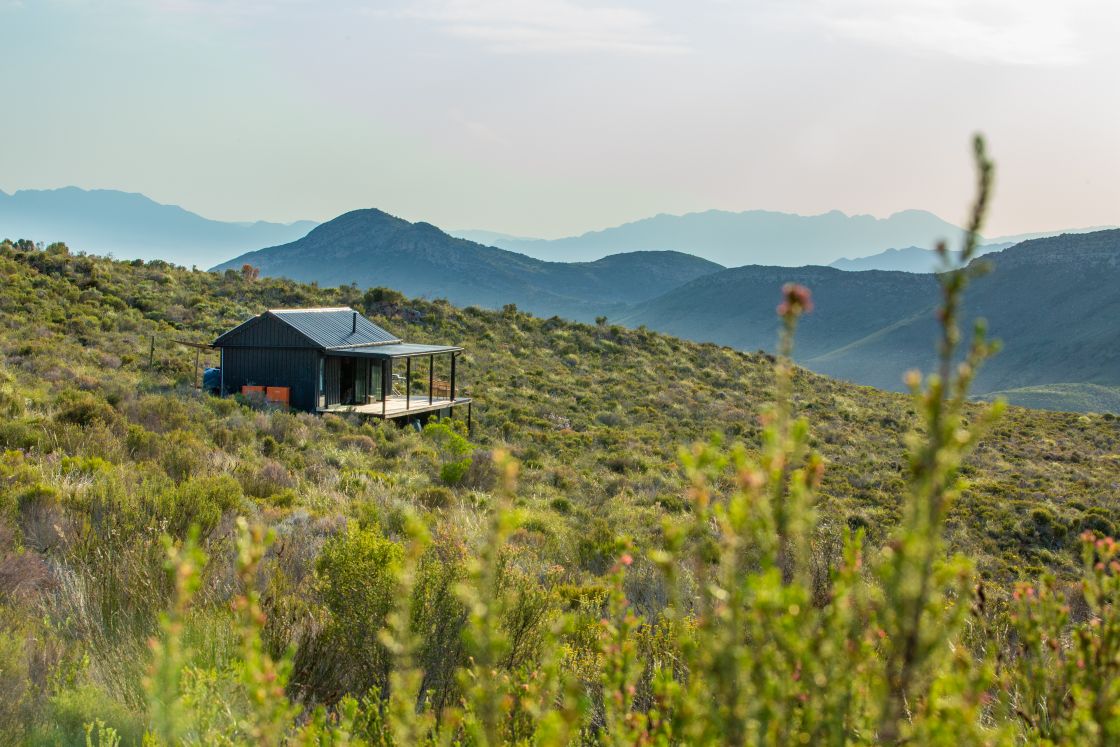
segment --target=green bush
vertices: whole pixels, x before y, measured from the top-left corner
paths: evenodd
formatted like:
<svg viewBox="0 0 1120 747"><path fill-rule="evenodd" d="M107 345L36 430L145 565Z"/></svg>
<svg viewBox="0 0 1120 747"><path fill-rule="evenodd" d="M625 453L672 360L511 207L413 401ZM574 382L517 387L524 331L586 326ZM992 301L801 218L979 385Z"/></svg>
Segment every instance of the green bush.
<svg viewBox="0 0 1120 747"><path fill-rule="evenodd" d="M143 717L130 711L102 689L92 684L81 684L64 688L51 698L48 721L52 726L33 740L45 744L84 745L86 741L87 726L100 721L117 732L124 744L137 745L142 743L145 730Z"/></svg>
<svg viewBox="0 0 1120 747"><path fill-rule="evenodd" d="M155 500L155 512L164 523L167 531L173 537L185 537L191 526L198 526L203 536L208 535L218 523L224 513L239 509L244 498L240 485L231 475L191 478L159 494Z"/></svg>
<svg viewBox="0 0 1120 747"><path fill-rule="evenodd" d="M385 690L388 685L390 657L379 636L387 615L397 602L399 593L396 584L398 568L403 556L400 546L385 538L375 529L363 529L352 523L341 533L326 543L317 564L324 604L330 613L326 634L330 642L338 684L346 692L364 692L374 687Z"/></svg>
<svg viewBox="0 0 1120 747"><path fill-rule="evenodd" d="M23 418L13 418L11 419L0 419L0 448L28 450L33 449L42 449L44 444L42 423L36 420L31 420Z"/></svg>
<svg viewBox="0 0 1120 747"><path fill-rule="evenodd" d="M460 484L470 471L474 447L462 434L456 431L450 421L433 422L426 425L423 430L424 438L435 445L440 456L441 462L439 475L442 482L452 486Z"/></svg>
<svg viewBox="0 0 1120 747"><path fill-rule="evenodd" d="M115 410L103 399L91 392L66 389L59 396L56 401L56 408L55 419L60 422L69 423L83 427L98 423L109 425L115 422L117 414Z"/></svg>
<svg viewBox="0 0 1120 747"><path fill-rule="evenodd" d="M469 457L456 461L446 462L440 468L439 476L441 481L447 485L454 486L458 485L463 482L466 476L469 472L473 461Z"/></svg>
<svg viewBox="0 0 1120 747"><path fill-rule="evenodd" d="M448 488L440 486L433 486L420 490L417 496L417 501L426 508L431 509L440 509L448 507L451 503L453 499L453 494Z"/></svg>

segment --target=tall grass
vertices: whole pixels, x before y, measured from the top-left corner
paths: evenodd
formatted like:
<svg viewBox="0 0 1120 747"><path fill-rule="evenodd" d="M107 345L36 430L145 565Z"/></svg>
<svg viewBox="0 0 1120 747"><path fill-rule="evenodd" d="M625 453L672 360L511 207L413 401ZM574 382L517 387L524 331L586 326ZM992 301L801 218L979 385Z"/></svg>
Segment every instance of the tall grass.
<svg viewBox="0 0 1120 747"><path fill-rule="evenodd" d="M901 522L881 549L866 549L862 530L847 532L840 554L823 559L815 492L828 465L810 446L811 425L793 410L791 353L797 321L812 305L809 290L787 285L777 310L784 324L772 406L764 415L759 455L715 439L681 451L689 510L664 522L661 547L639 558L622 542L600 588L567 589L517 549L527 518L517 509L516 462L501 454L495 461L500 477L487 524L459 554L439 546L415 518L408 518L404 547L380 539L376 529L352 529L319 563L333 622L355 662L374 655L367 696L348 696L299 720L284 695L289 666L262 653L258 632L263 623L251 576L264 553L244 523L239 531L243 591L234 604L244 647L230 686L242 708L226 737L234 742L340 744L927 744L1116 743L1120 726L1116 672L1120 664L1120 627L1113 608L1120 585L1120 545L1087 532L1083 539L1085 571L1081 586L1065 590L1051 577L1018 587L1007 615L992 612L967 558L946 556L943 537L946 512L961 490L961 462L1001 411L967 406L968 384L993 347L978 327L962 356L957 321L966 283L981 267L971 262L990 191L992 167L977 139L978 193L962 253L944 255L938 371L909 377L921 426L909 440L909 488L901 503ZM155 742L172 744L197 740L190 711L199 707L173 673L182 671L174 617L165 622L153 669L171 679L152 688ZM627 595L628 579L642 568L656 569L667 603L639 613ZM191 592L194 549L176 567L178 615ZM1073 621L1067 594L1082 595L1085 612ZM451 664L455 678L426 676Z"/></svg>
<svg viewBox="0 0 1120 747"><path fill-rule="evenodd" d="M254 411L229 400L137 392L86 374L76 359L115 363L82 348L68 362L46 354L35 339L3 344L23 381L0 368L0 437L8 450L0 460L0 729L3 740L29 744L588 745L763 744L1114 744L1120 742L1120 628L1115 611L1120 563L1111 514L1100 504L1067 510L1032 504L1029 527L999 549L1045 540L1047 554L1080 533L1079 576L1044 574L1006 590L970 557L950 554L955 504L972 500L975 517L1002 516L970 494L968 479L981 473L969 456L1000 425L1001 409L967 404L968 385L994 347L979 328L966 341L958 327L965 289L982 266L971 261L990 195L993 168L977 140L978 192L961 253L944 249L938 367L930 375L912 374L909 413L886 395L861 390L863 408L888 407L870 416L856 409L848 389L807 400L805 391L830 384L792 365L797 325L813 309L810 290L787 285L776 300L781 339L775 360L750 359L708 346L688 347L703 362L689 391L728 413L736 386L743 401L765 389L773 400L755 416L680 450L674 463L643 444L675 433L649 402L673 412L680 392L649 392L640 407L605 402L627 390L615 361L648 353L667 358L683 343L640 331L536 322L509 308L499 317L515 348L528 348L531 325L548 329L564 370L596 355L604 379L581 388L580 407L550 418L515 403L489 423L517 453L472 443L458 423L431 424L422 434L344 421ZM148 289L120 301L117 264L6 243L34 272L0 261L27 304L51 287L67 297L107 296L105 317L50 311L93 346L99 329L141 330L133 309L161 316L160 295ZM325 291L231 275L204 279L151 263L128 269L135 285L251 288L255 301L298 306ZM901 476L875 466L876 443L910 429ZM478 323L496 347L486 312L425 306L437 323ZM202 291L178 304L175 316L204 319L218 299ZM837 450L839 421L868 429L855 449ZM1083 443L1110 444L1106 425L1076 422ZM1099 489L1071 457L1063 476L1080 491ZM368 302L390 315L405 299L370 291ZM882 500L845 515L875 484ZM154 384L176 368L167 360L148 376ZM357 289L341 288L331 297L361 303ZM492 369L479 377L499 391L506 384ZM1016 480L1041 480L1033 462ZM510 374L547 380L536 368Z"/></svg>

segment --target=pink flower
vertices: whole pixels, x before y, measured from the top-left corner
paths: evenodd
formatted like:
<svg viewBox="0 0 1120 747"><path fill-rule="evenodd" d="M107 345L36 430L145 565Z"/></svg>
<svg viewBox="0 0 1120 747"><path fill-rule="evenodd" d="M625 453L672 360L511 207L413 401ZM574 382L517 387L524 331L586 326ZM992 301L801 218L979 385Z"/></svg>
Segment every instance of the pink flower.
<svg viewBox="0 0 1120 747"><path fill-rule="evenodd" d="M628 567L632 564L633 560L632 556L628 553L624 553L620 558L620 562L624 565Z"/></svg>
<svg viewBox="0 0 1120 747"><path fill-rule="evenodd" d="M777 308L778 315L782 317L795 317L812 311L814 307L811 292L807 287L794 283L786 283L782 289L782 301Z"/></svg>

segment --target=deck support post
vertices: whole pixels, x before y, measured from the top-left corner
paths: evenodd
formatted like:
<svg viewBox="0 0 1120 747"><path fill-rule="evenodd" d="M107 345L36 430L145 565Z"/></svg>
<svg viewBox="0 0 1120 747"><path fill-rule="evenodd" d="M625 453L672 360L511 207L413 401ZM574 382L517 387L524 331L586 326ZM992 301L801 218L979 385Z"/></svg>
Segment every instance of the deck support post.
<svg viewBox="0 0 1120 747"><path fill-rule="evenodd" d="M428 387L429 391L429 406L433 404L434 400L434 355L429 355L429 383Z"/></svg>
<svg viewBox="0 0 1120 747"><path fill-rule="evenodd" d="M468 402L467 419L468 436L473 435L472 414L472 402Z"/></svg>
<svg viewBox="0 0 1120 747"><path fill-rule="evenodd" d="M380 385L381 393L382 417L384 420L386 412L387 388L386 374L387 372L387 362L382 359L380 366L380 373L381 381Z"/></svg>
<svg viewBox="0 0 1120 747"><path fill-rule="evenodd" d="M406 411L410 409L411 379L411 357L406 357Z"/></svg>
<svg viewBox="0 0 1120 747"><path fill-rule="evenodd" d="M454 403L456 394L456 362L457 354L453 352L450 355L450 387L449 398L452 404Z"/></svg>

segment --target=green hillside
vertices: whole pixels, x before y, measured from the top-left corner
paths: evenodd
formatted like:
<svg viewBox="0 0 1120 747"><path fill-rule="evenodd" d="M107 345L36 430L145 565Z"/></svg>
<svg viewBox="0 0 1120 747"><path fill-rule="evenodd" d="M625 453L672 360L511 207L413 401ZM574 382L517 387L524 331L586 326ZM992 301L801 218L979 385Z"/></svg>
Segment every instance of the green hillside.
<svg viewBox="0 0 1120 747"><path fill-rule="evenodd" d="M990 401L1000 397L1010 404L1029 408L1075 412L1120 414L1120 387L1108 387L1091 384L1052 384L1054 385L1033 386L992 392L984 396Z"/></svg>
<svg viewBox="0 0 1120 747"><path fill-rule="evenodd" d="M767 289L787 280L813 287L820 315L806 320L801 331L797 360L817 372L883 388L901 390L903 374L912 367L929 365L932 353L929 343L938 330L934 313L940 295L933 275L883 271L848 272L822 267L787 268L741 267L702 276L655 299L639 304L619 319L625 324L641 324L691 339L711 341L747 350L772 349L776 326ZM984 318L1003 345L1002 353L979 373L975 388L981 393L1071 382L1104 386L1120 385L1120 302L1120 229L1029 240L981 258L992 270L977 281L964 306L969 319Z"/></svg>
<svg viewBox="0 0 1120 747"><path fill-rule="evenodd" d="M231 733L242 741L339 744L322 735L337 726L374 743L414 744L440 732L473 743L637 742L673 732L663 743L704 743L739 717L687 715L698 704L728 702L719 684L720 652L768 652L757 684L781 705L769 743L822 738L833 728L874 742L874 724L889 722L873 702L890 688L871 654L893 631L890 577L866 598L847 596L866 561L843 548L852 530L866 533L868 568L889 562L911 467L905 436L919 425L919 409L910 398L794 369L791 406L810 421L806 445L824 458L780 479L814 486L813 510L791 517L813 552L794 585L760 572L752 610L820 634L718 642L707 626L723 612L703 581L718 567L736 576L765 564L766 544L748 544L732 570L720 565L729 525L705 507L754 490L752 461L772 455L772 416L761 417L776 394L774 358L607 324L591 325L407 298L391 292L186 270L160 262L121 262L4 241L0 250L0 648L0 732L16 743L85 743L85 725L102 719L131 744L146 730L202 744ZM968 613L975 578L984 589L966 647L923 654L922 684L983 675L988 685L950 685L976 695L969 706L945 705L991 743L1040 733L981 703L980 692L1026 693L1016 671L989 672L1007 629L1013 582L1053 571L1064 595L1081 569L1080 532L1114 533L1120 518L1120 423L1114 417L1012 409L964 462L964 488L947 509L947 548L970 557L977 575L940 563L937 585L956 584L936 603ZM265 308L349 304L407 340L462 344L460 376L476 402L474 434L452 424L415 431L344 418L262 410L190 389L195 352L170 340L206 341ZM805 707L837 682L871 682L851 714L812 721ZM910 730L956 723L923 698ZM276 534L268 553L245 538L237 517ZM209 564L183 544L194 524ZM667 615L682 588L688 617ZM843 659L852 671L807 669ZM165 534L178 559L167 573ZM776 284L766 292L771 310L780 298Z"/></svg>

